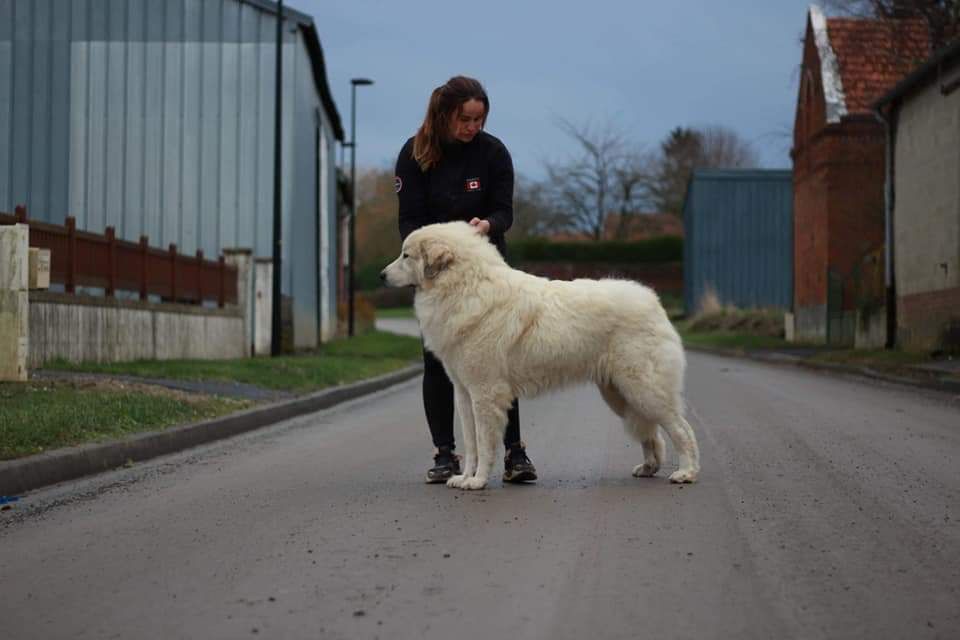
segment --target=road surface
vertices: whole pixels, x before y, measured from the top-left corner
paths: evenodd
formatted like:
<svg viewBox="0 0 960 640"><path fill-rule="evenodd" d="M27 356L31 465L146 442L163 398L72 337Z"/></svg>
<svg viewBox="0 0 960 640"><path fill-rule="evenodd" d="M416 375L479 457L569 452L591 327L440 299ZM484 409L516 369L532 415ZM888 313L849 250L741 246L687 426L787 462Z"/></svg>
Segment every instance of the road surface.
<svg viewBox="0 0 960 640"><path fill-rule="evenodd" d="M521 403L523 434L542 479L534 486L508 486L470 493L420 483L432 456L415 381L328 411L296 419L259 432L28 496L0 517L0 632L2 638L561 638L956 638L960 629L960 412L958 398L751 362L691 353L688 375L689 416L701 442L703 473L696 486L671 485L666 479L676 460L654 480L629 475L642 456L593 389L579 388Z"/></svg>

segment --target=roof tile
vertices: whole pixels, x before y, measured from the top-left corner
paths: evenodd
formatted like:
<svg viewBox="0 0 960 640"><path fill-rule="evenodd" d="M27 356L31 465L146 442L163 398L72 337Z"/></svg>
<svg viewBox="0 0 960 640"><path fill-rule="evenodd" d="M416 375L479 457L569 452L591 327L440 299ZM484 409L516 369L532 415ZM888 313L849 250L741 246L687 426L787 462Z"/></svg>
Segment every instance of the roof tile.
<svg viewBox="0 0 960 640"><path fill-rule="evenodd" d="M849 18L829 18L826 23L831 45L837 57L848 113L869 113L869 105L891 88L900 80L930 56L930 41L927 26L923 19L884 20Z"/></svg>

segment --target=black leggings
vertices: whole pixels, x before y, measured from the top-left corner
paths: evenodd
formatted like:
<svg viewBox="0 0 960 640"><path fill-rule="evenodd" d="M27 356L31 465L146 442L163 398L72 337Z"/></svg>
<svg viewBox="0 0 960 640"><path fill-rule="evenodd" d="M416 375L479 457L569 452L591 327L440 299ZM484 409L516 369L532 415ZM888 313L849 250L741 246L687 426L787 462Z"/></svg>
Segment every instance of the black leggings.
<svg viewBox="0 0 960 640"><path fill-rule="evenodd" d="M454 392L453 385L446 373L441 362L428 350L424 348L423 398L426 416L433 442L436 447L455 447L454 428ZM520 441L518 402L515 399L507 414L507 426L504 437L504 445L507 447Z"/></svg>

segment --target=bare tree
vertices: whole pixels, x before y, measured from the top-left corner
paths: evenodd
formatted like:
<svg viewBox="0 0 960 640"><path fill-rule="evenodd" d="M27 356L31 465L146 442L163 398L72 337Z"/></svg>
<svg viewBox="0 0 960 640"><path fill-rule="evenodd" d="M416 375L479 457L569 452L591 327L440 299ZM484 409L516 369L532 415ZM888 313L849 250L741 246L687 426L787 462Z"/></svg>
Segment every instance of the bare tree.
<svg viewBox="0 0 960 640"><path fill-rule="evenodd" d="M557 126L578 144L579 155L566 162L546 164L548 177L554 199L562 211L567 222L574 230L586 232L596 240L601 239L607 214L615 196L612 186L616 170L623 158L625 143L623 133L609 121L600 126L577 125L560 118Z"/></svg>
<svg viewBox="0 0 960 640"><path fill-rule="evenodd" d="M641 148L636 148L625 152L614 169L614 196L618 217L613 239L621 240L625 239L635 217L642 214L649 205L650 197L650 189L655 173L656 160L652 154Z"/></svg>
<svg viewBox="0 0 960 640"><path fill-rule="evenodd" d="M711 125L697 129L700 136L702 166L711 167L723 167L736 168L758 166L758 156L753 146L742 138L734 131L726 127L715 125Z"/></svg>
<svg viewBox="0 0 960 640"><path fill-rule="evenodd" d="M659 211L681 216L688 181L695 168L739 168L757 166L758 156L752 145L730 129L716 124L698 128L675 127L661 143L659 156L650 189L651 200Z"/></svg>
<svg viewBox="0 0 960 640"><path fill-rule="evenodd" d="M547 163L549 192L560 214L555 221L566 224L568 229L585 233L597 241L608 235L608 218L615 213L613 236L621 239L629 228L631 218L644 210L649 200L649 189L655 165L653 155L634 142L610 119L599 125L582 124L577 125L561 119L558 123L559 128L578 144L578 154L564 163Z"/></svg>
<svg viewBox="0 0 960 640"><path fill-rule="evenodd" d="M655 176L650 188L652 199L658 211L677 215L681 215L687 180L694 168L700 165L701 149L701 138L698 132L691 128L675 127L661 143Z"/></svg>
<svg viewBox="0 0 960 640"><path fill-rule="evenodd" d="M518 237L544 237L569 225L562 212L551 200L548 188L545 183L517 174L515 181L515 185L513 201L514 213L514 220L511 230L511 235Z"/></svg>

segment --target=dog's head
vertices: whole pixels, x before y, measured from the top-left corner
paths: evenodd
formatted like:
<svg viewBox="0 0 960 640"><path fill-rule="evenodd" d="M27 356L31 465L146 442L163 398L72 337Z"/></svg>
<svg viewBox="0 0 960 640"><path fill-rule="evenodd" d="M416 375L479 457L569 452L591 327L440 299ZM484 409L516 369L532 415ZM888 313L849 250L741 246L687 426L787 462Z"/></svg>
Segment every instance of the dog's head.
<svg viewBox="0 0 960 640"><path fill-rule="evenodd" d="M437 278L455 262L455 250L451 240L436 234L422 233L418 230L409 235L404 242L400 256L380 272L381 279L387 286L396 287L410 286L419 287L429 284Z"/></svg>

